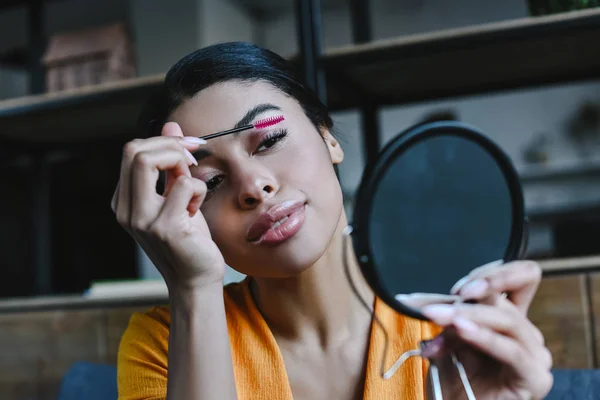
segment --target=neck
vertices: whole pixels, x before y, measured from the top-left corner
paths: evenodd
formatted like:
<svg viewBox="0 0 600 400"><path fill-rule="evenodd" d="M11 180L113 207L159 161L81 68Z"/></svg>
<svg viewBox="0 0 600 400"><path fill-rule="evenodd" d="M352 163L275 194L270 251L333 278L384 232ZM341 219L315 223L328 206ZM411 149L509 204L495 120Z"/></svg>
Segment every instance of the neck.
<svg viewBox="0 0 600 400"><path fill-rule="evenodd" d="M275 336L289 340L317 340L322 347L335 346L348 338L361 332L369 331L372 315L365 307L365 302L371 309L374 301L374 295L361 274L353 252L350 240L344 240L343 230L347 225L346 214L342 213L336 232L327 250L316 263L298 276L282 279L253 278L252 289L257 305ZM344 252L346 253L347 269L344 264ZM349 281L349 274L353 285Z"/></svg>

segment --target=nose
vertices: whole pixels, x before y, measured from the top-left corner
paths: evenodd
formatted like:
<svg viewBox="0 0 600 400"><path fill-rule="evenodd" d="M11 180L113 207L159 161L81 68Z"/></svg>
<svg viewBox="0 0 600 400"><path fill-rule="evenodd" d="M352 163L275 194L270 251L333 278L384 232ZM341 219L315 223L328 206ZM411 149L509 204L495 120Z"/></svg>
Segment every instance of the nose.
<svg viewBox="0 0 600 400"><path fill-rule="evenodd" d="M239 184L238 203L244 209L253 209L268 199L272 198L277 192L279 188L275 179L266 171L258 169L251 171L246 170L246 173L241 176Z"/></svg>

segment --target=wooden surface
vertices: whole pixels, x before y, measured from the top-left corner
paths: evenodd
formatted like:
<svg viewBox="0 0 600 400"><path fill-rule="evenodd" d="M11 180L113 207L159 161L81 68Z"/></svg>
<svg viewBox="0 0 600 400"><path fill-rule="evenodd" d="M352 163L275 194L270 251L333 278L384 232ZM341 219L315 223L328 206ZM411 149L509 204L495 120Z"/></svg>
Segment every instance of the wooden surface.
<svg viewBox="0 0 600 400"><path fill-rule="evenodd" d="M0 0L0 10L3 8L20 7L18 6L24 7L28 6L29 3L30 5L30 0ZM48 3L52 2L61 1L59 0L42 0L42 2L44 2Z"/></svg>
<svg viewBox="0 0 600 400"><path fill-rule="evenodd" d="M127 309L63 311L19 314L8 314L0 315L0 391L2 400L55 400L62 377L74 362L81 361L116 364L118 348L121 336L126 328L131 314L135 311L145 311L147 306Z"/></svg>
<svg viewBox="0 0 600 400"><path fill-rule="evenodd" d="M600 255L595 255L591 256L556 259L540 260L539 263L545 275L558 274L562 275L582 272L586 272L590 273L600 271Z"/></svg>
<svg viewBox="0 0 600 400"><path fill-rule="evenodd" d="M133 312L146 310L155 304L166 304L166 298L154 299L150 296L137 297L137 304L132 305L124 298L78 300L71 297L61 297L50 299L25 299L0 302L0 391L2 400L54 400L63 375L75 361L85 361L116 364L120 339ZM600 361L600 273L572 273L572 266L591 265L597 262L597 258L582 259L550 260L542 264L555 270L562 264L565 275L544 277L530 309L529 318L543 333L547 344L553 355L555 368L596 368ZM43 312L38 310L40 303L48 303ZM67 304L75 300L75 306Z"/></svg>
<svg viewBox="0 0 600 400"><path fill-rule="evenodd" d="M591 307L593 312L593 333L595 340L596 345L595 362L596 367L600 369L600 273L590 274L590 277Z"/></svg>
<svg viewBox="0 0 600 400"><path fill-rule="evenodd" d="M153 286L149 286L145 293L139 296L113 296L89 297L77 295L6 299L0 300L0 313L14 313L65 310L120 307L140 307L168 303L168 296L161 291L157 291ZM545 275L570 275L583 272L593 273L600 270L600 255L574 258L540 260L539 263Z"/></svg>
<svg viewBox="0 0 600 400"><path fill-rule="evenodd" d="M561 368L592 368L594 364L594 345L589 323L590 319L590 309L587 301L585 279L583 275L572 275L574 276L554 277L544 278L529 311L529 319L543 332L548 347L553 355L554 365Z"/></svg>
<svg viewBox="0 0 600 400"><path fill-rule="evenodd" d="M92 298L78 295L68 296L51 296L27 298L20 298L0 300L0 315L4 313L16 313L50 311L59 311L100 308L102 309L106 308L137 307L148 306L156 304L164 304L168 303L168 297L164 295L156 295L151 293L147 295L132 297L108 297Z"/></svg>
<svg viewBox="0 0 600 400"><path fill-rule="evenodd" d="M136 123L139 113L151 94L157 89L164 78L164 74L131 79L59 92L0 101L0 139L23 143L85 142L94 139L106 139L131 136L136 132Z"/></svg>

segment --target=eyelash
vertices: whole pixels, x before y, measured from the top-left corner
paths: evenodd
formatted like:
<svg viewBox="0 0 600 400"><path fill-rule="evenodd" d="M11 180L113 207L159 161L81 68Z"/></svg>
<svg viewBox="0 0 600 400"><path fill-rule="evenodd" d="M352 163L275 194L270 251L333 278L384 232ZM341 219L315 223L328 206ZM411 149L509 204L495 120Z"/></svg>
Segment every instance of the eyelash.
<svg viewBox="0 0 600 400"><path fill-rule="evenodd" d="M266 136L261 142L258 147L257 150L266 145L267 143L272 142L272 144L264 150L261 151L261 152L270 150L288 135L288 131L283 129L271 133ZM206 181L207 189L207 200L209 195L211 195L218 189L218 185L222 182L223 178L220 174ZM218 178L218 183L214 183L215 187L211 187L211 181L217 180Z"/></svg>
<svg viewBox="0 0 600 400"><path fill-rule="evenodd" d="M282 129L277 131L276 131L269 134L262 140L258 147L258 150L268 142L273 141L273 144L269 147L265 148L267 150L271 149L274 146L281 140L285 138L288 134L287 130Z"/></svg>

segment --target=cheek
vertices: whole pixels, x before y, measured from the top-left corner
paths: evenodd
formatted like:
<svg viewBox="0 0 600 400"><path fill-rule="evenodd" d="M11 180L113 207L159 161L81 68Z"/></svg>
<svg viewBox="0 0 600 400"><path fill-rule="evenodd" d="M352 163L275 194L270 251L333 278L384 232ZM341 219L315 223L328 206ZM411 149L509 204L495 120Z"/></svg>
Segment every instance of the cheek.
<svg viewBox="0 0 600 400"><path fill-rule="evenodd" d="M289 146L278 157L279 161L284 167L284 171L294 173L300 172L304 177L309 177L315 180L319 175L323 176L327 169L333 170L331 159L325 143L321 136L315 131L308 130L297 135L291 139L294 142Z"/></svg>
<svg viewBox="0 0 600 400"><path fill-rule="evenodd" d="M307 182L313 190L322 189L323 186L328 186L334 183L331 179L337 180L331 159L326 145L320 136L313 135L317 137L309 141L306 146L299 146L299 151L294 155L289 158L293 163L290 160L289 165L295 167L296 173L301 175L302 180Z"/></svg>
<svg viewBox="0 0 600 400"><path fill-rule="evenodd" d="M208 203L201 209L208 226L212 238L219 247L228 242L227 237L230 242L232 238L239 236L240 224L236 224L232 217L231 213L227 212L218 199L214 199L213 203Z"/></svg>

